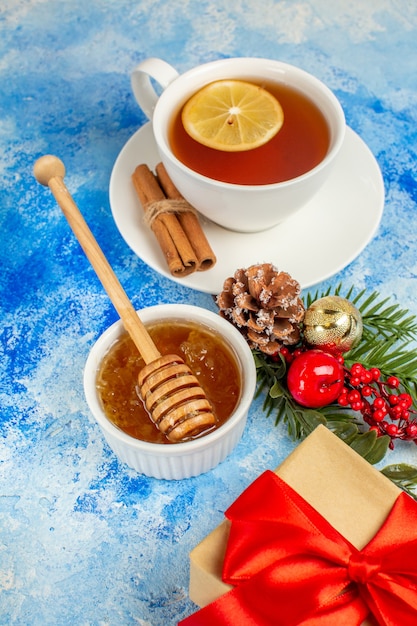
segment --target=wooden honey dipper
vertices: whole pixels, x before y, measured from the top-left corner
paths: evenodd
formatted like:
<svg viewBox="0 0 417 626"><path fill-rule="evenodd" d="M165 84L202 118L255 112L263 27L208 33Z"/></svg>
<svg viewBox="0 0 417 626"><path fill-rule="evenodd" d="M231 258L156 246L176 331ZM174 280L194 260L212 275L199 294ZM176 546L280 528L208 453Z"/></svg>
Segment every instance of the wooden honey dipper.
<svg viewBox="0 0 417 626"><path fill-rule="evenodd" d="M49 187L120 317L124 326L145 362L144 368L139 372L138 379L140 393L152 420L171 442L178 442L193 438L205 431L214 427L216 420L211 407L202 388L186 363L177 355L161 355L117 278L64 183L65 167L62 161L56 156L46 155L37 160L34 166L34 176L39 183Z"/></svg>

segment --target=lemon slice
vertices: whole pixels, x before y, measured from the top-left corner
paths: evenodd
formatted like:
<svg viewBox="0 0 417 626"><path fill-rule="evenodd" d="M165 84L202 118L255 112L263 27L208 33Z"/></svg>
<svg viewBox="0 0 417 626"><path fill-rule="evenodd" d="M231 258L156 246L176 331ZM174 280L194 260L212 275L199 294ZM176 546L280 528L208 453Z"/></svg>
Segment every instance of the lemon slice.
<svg viewBox="0 0 417 626"><path fill-rule="evenodd" d="M182 112L182 123L187 133L198 142L206 146L219 150L232 152L249 150L260 146L268 142L281 128L284 118L282 107L276 98L264 88L249 82L238 80L220 80L208 84L193 95L186 103Z"/></svg>

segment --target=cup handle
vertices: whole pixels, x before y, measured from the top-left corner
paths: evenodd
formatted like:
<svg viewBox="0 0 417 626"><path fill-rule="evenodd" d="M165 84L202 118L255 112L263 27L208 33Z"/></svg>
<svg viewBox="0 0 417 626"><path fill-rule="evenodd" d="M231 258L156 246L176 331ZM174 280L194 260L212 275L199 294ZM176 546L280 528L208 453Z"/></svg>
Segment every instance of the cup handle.
<svg viewBox="0 0 417 626"><path fill-rule="evenodd" d="M150 79L154 79L164 90L179 74L171 65L159 58L147 58L136 66L131 75L131 84L134 96L139 105L150 121L152 119L154 110L159 97L152 84Z"/></svg>

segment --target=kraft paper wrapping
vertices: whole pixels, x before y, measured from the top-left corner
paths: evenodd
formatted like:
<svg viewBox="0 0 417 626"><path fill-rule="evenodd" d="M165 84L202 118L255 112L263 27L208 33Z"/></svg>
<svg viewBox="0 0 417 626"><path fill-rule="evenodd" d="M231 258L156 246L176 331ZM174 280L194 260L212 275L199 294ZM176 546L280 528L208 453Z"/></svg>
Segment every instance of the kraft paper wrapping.
<svg viewBox="0 0 417 626"><path fill-rule="evenodd" d="M386 518L401 490L324 426L318 426L287 458L275 471L278 475L294 489L327 520L335 528L357 548L362 549L376 533ZM228 537L230 522L225 520L190 553L190 584L189 591L190 599L202 608L232 588L221 581L222 566ZM370 625L371 621L366 620L363 625Z"/></svg>

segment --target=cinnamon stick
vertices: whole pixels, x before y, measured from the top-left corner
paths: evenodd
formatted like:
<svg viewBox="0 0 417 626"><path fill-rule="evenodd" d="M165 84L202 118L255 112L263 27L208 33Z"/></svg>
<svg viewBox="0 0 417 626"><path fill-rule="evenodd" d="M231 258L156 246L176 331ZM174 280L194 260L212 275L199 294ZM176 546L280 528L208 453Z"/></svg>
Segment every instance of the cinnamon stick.
<svg viewBox="0 0 417 626"><path fill-rule="evenodd" d="M175 214L167 212L163 212L155 216L151 223L151 228L154 233L164 255L170 271L173 276L185 276L195 271L197 267L197 260L196 255ZM137 167L132 175L132 180L139 199L146 214L149 207L154 203L166 200L166 196L159 185L156 177L150 170L146 164L142 164Z"/></svg>
<svg viewBox="0 0 417 626"><path fill-rule="evenodd" d="M197 271L205 271L211 268L216 262L216 257L201 227L200 223L196 214L191 210L178 213L177 217L186 235L194 250L197 260ZM178 200L185 200L170 178L162 162L156 164L156 173L160 184L167 198Z"/></svg>

